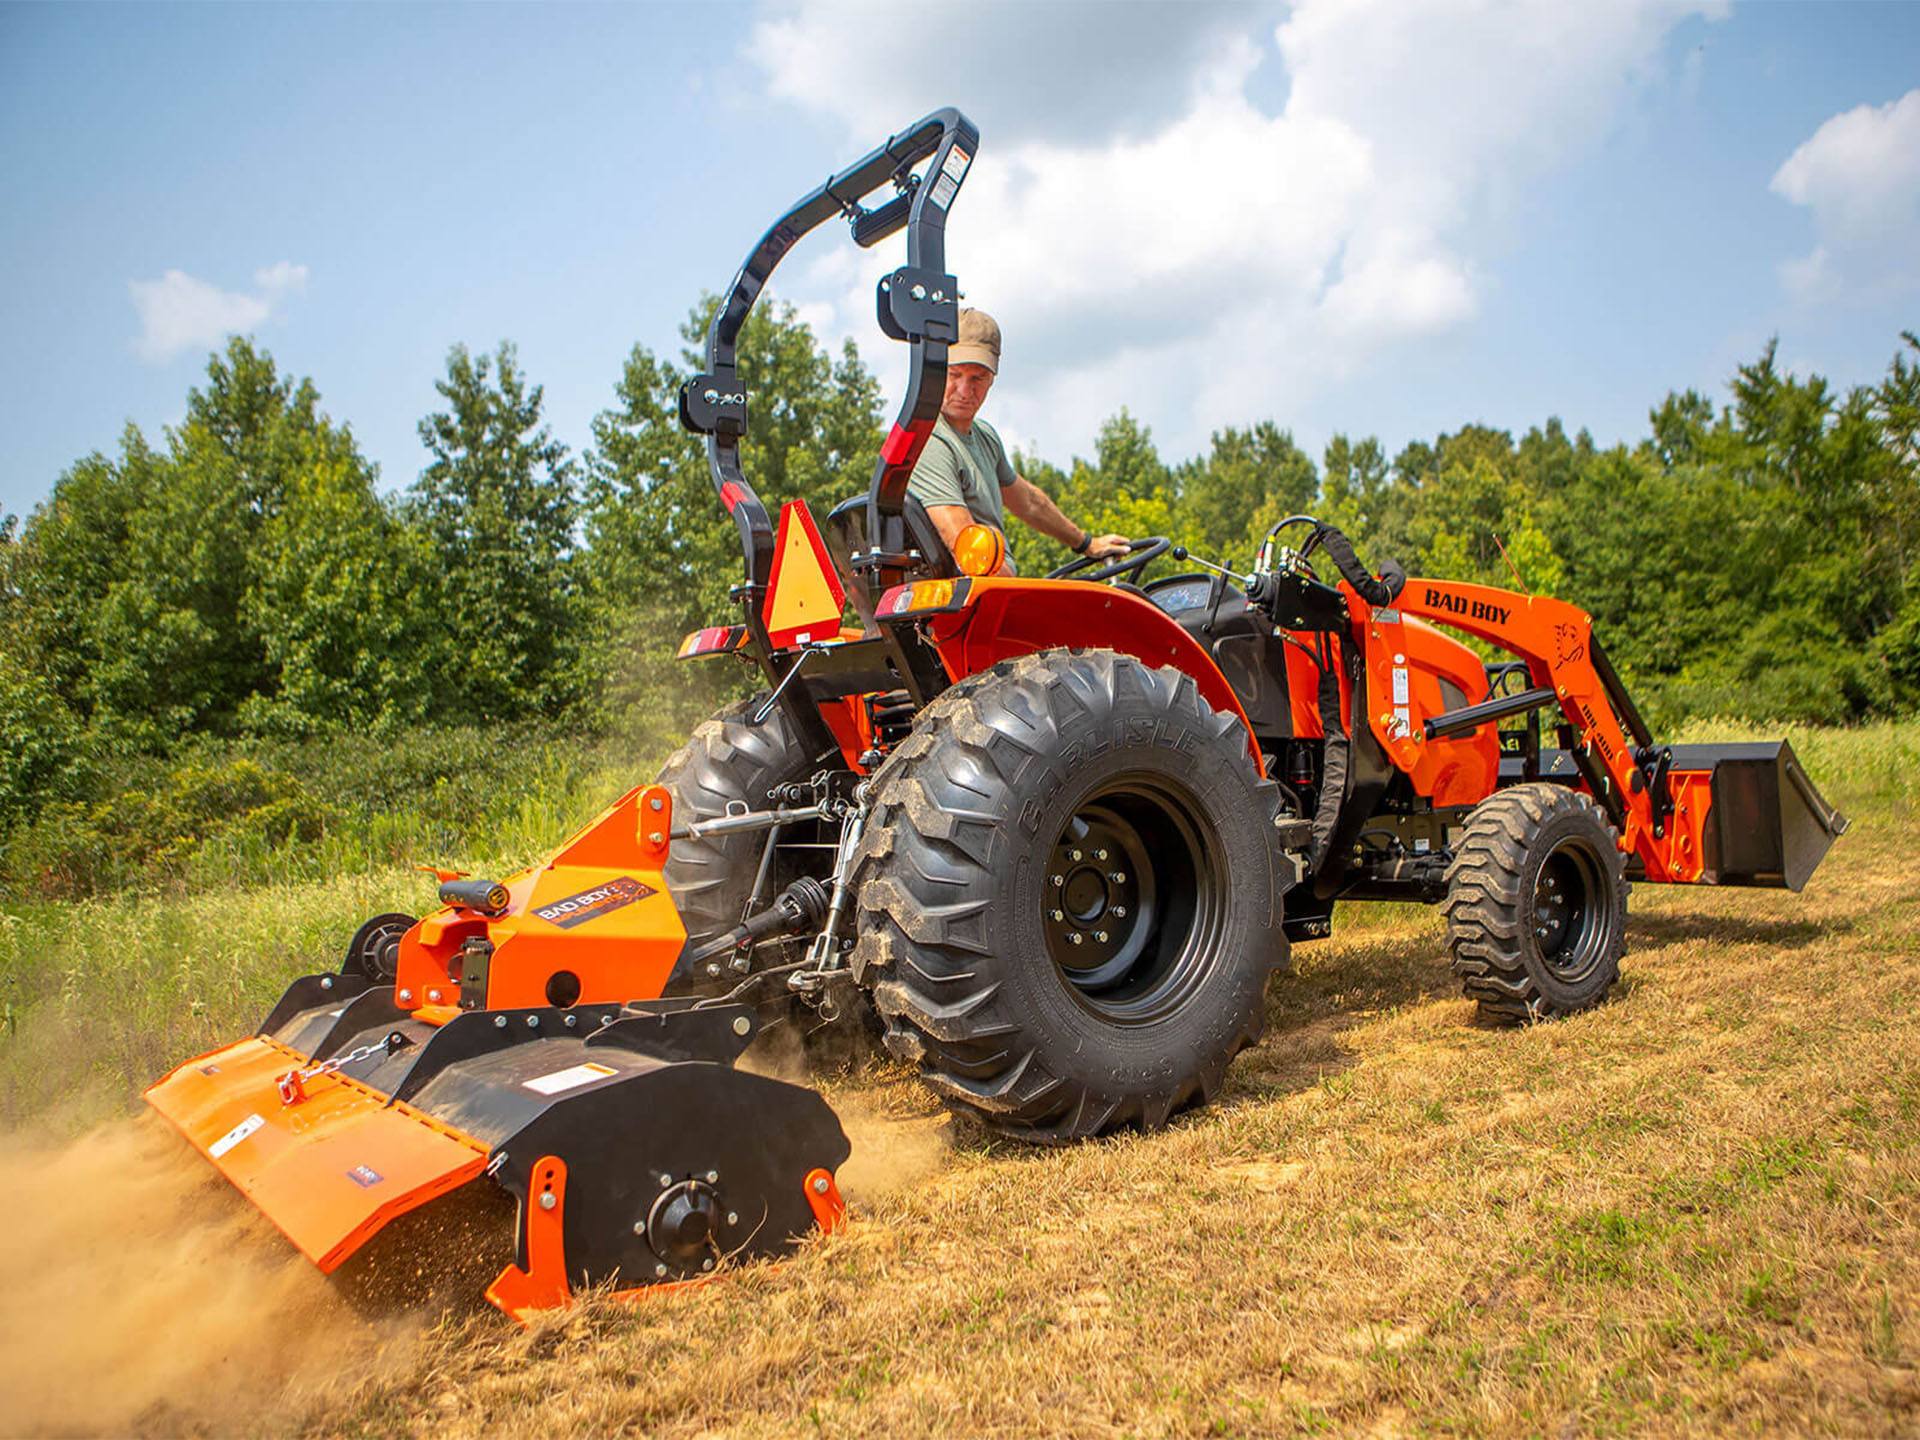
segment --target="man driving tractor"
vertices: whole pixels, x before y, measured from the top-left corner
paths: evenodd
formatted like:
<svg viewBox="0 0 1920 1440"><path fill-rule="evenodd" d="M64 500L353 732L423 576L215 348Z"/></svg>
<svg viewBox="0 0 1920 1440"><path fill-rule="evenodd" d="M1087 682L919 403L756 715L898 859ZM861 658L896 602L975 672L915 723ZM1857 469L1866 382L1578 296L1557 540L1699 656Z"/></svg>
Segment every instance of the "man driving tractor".
<svg viewBox="0 0 1920 1440"><path fill-rule="evenodd" d="M951 551L965 527L982 523L1004 533L1004 510L1009 510L1036 531L1069 547L1075 554L1100 559L1127 554L1128 538L1118 534L1095 535L1068 519L1049 495L1013 470L1003 443L995 430L977 417L995 380L1001 347L1001 331L996 321L982 310L970 308L959 311L958 342L949 347L947 375L940 416L909 481L909 492L921 501L944 543ZM1000 573L1014 573L1010 555L1002 564Z"/></svg>

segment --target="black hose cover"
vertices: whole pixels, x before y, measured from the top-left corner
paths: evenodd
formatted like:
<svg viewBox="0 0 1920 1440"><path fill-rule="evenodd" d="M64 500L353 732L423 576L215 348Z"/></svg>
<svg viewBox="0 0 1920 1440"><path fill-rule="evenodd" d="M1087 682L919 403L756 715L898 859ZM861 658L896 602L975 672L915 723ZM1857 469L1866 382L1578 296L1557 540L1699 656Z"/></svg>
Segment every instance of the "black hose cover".
<svg viewBox="0 0 1920 1440"><path fill-rule="evenodd" d="M1374 577L1359 560L1352 545L1343 532L1331 526L1323 526L1318 533L1320 542L1341 574L1362 598L1372 605L1378 607L1390 605L1404 587L1406 579L1404 568L1396 561L1388 560L1382 565L1380 577Z"/></svg>

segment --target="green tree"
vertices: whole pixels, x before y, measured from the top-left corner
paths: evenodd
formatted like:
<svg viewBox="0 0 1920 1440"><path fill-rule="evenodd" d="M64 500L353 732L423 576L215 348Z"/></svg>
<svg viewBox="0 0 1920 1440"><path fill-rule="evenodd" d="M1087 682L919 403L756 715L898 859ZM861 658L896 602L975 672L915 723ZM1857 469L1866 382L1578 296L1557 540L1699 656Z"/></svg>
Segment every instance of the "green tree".
<svg viewBox="0 0 1920 1440"><path fill-rule="evenodd" d="M735 621L739 611L727 594L745 575L736 527L714 491L703 440L680 427L676 398L680 384L703 364L700 346L716 300L708 296L681 326L688 347L677 366L636 345L624 365L613 406L596 416L586 470L589 581L603 665L619 673L635 642L658 651L692 628ZM739 368L749 398L750 430L741 450L742 468L776 525L784 501L803 499L819 521L841 500L866 493L881 439L879 386L849 341L835 361L787 303L769 302L756 308L740 335Z"/></svg>
<svg viewBox="0 0 1920 1440"><path fill-rule="evenodd" d="M242 709L249 729L299 734L328 727L386 730L425 719L442 707L442 694L454 660L437 608L436 558L426 534L397 516L374 492L374 469L358 455L344 431L328 431L290 485L280 509L263 527L245 608L248 621L260 632L277 684L272 694L255 694Z"/></svg>
<svg viewBox="0 0 1920 1440"><path fill-rule="evenodd" d="M1312 459L1295 443L1291 432L1267 420L1245 429L1229 427L1213 434L1206 458L1182 467L1179 475L1180 511L1179 531L1189 546L1213 558L1244 565L1269 527L1284 516L1309 510L1317 497L1320 482Z"/></svg>
<svg viewBox="0 0 1920 1440"><path fill-rule="evenodd" d="M473 356L464 346L454 345L436 389L447 405L419 422L419 435L432 457L410 493L409 514L428 536L440 585L438 610L456 661L445 678L446 701L468 717L496 719L562 711L579 698L575 531L578 510L572 458L543 421L543 389L528 383L512 344L504 341L492 355Z"/></svg>
<svg viewBox="0 0 1920 1440"><path fill-rule="evenodd" d="M206 385L190 392L183 424L168 431L166 453L150 452L134 431L126 440L119 474L110 479L90 464L85 478L96 534L110 527L118 499L126 500L122 543L106 553L114 570L89 614L85 646L93 723L105 735L156 748L193 729L230 730L250 697L273 694L277 682L264 638L248 613L246 597L256 582L261 535L282 509L297 476L317 452L352 444L321 412L312 382L279 376L271 357L241 337L209 360ZM84 564L65 567L86 592Z"/></svg>
<svg viewBox="0 0 1920 1440"><path fill-rule="evenodd" d="M1115 533L1137 538L1154 535L1176 535L1178 495L1174 476L1158 453L1150 431L1124 409L1103 423L1096 438L1095 458L1091 461L1076 457L1070 470L1061 478L1057 472L1024 472L1053 497L1068 516L1092 533ZM1074 558L1065 546L1035 535L1021 538L1024 549L1018 551L1025 573L1042 573Z"/></svg>
<svg viewBox="0 0 1920 1440"><path fill-rule="evenodd" d="M117 461L96 452L78 461L60 476L47 499L33 511L11 552L6 642L15 654L44 676L67 706L84 718L93 708L93 672L99 660L95 615L113 582L125 572L132 518L154 483L157 460L136 427L127 426Z"/></svg>

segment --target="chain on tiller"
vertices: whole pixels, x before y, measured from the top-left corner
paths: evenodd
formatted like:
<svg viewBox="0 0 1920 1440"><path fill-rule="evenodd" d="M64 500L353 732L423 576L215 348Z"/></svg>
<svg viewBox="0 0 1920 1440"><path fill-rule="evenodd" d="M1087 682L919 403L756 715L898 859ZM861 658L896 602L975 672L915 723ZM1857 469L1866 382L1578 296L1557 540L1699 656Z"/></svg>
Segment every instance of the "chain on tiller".
<svg viewBox="0 0 1920 1440"><path fill-rule="evenodd" d="M375 1056L389 1054L408 1043L405 1036L396 1031L376 1042L371 1042L304 1070L294 1070L279 1078L277 1084L283 1105L293 1105L307 1098L305 1087L308 1082L326 1075L341 1071L344 1067Z"/></svg>

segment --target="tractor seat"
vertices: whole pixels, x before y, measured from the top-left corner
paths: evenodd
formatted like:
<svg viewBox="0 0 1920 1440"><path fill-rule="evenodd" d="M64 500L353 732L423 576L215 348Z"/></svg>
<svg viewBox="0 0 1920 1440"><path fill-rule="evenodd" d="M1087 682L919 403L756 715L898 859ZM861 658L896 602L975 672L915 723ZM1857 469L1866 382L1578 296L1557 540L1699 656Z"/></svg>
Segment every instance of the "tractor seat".
<svg viewBox="0 0 1920 1440"><path fill-rule="evenodd" d="M869 548L867 529L868 497L864 491L839 503L827 515L822 534L834 564L844 584L851 588L858 582L851 563L853 555ZM929 579L952 578L960 573L949 550L927 512L925 505L910 493L903 498L903 514L910 546L924 557L915 578Z"/></svg>

